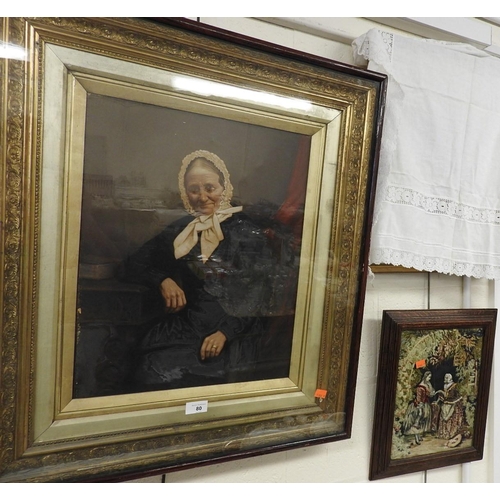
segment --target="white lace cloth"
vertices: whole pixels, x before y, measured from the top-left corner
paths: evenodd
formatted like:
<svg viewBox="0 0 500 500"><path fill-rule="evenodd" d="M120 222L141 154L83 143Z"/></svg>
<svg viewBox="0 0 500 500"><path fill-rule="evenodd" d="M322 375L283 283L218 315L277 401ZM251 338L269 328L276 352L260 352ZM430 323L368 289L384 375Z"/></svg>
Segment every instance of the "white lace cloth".
<svg viewBox="0 0 500 500"><path fill-rule="evenodd" d="M369 61L368 69L387 74L389 78L371 242L370 264L384 263L443 273L493 279L500 279L500 60L469 45L410 38L372 30L352 42L357 63Z"/></svg>

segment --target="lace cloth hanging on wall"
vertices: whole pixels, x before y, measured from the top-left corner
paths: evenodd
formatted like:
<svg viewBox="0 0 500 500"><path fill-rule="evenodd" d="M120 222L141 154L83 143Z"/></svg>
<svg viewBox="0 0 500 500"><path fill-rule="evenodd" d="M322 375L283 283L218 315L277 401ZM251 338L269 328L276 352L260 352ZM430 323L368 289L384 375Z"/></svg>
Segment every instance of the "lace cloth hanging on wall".
<svg viewBox="0 0 500 500"><path fill-rule="evenodd" d="M353 45L356 63L365 65L368 59L368 69L389 75L369 262L373 264L394 264L421 270L492 279L500 279L500 60L466 44L407 38L373 29L354 41Z"/></svg>

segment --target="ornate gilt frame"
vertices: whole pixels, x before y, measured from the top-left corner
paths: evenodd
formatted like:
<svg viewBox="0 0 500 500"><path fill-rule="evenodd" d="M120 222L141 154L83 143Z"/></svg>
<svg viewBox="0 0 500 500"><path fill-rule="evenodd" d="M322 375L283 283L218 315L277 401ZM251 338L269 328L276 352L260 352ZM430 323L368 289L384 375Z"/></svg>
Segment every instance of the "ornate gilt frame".
<svg viewBox="0 0 500 500"><path fill-rule="evenodd" d="M385 90L384 76L180 19L32 18L3 18L1 43L22 53L1 59L0 200L0 274L1 330L0 387L1 391L0 482L72 481L102 481L196 465L342 439L350 438L366 275L368 239ZM46 73L48 47L69 54L70 63L62 62L65 81L86 76L87 60L97 57L122 67L137 65L155 74L172 72L284 97L306 99L325 113L324 117L266 111L251 108L274 123L288 123L312 135L319 133L316 152L309 165L318 189L310 197L309 217L316 228L322 207L330 205L329 219L320 221L329 236L325 243L311 230L308 234L308 261L301 298L304 314L303 331L312 326L313 334L301 337L305 350L317 349L314 372L305 367L306 387L293 378L265 388L257 385L246 395L236 386L229 395L223 391L208 394L221 415L199 416L187 423L161 422L165 411L183 402L172 402L164 390L150 398L139 394L131 403L112 399L82 408L78 401L60 403L65 383L63 342L68 339L57 297L50 304L56 311L52 329L43 300L63 288L62 303L76 294L70 283L56 274L49 279L60 284L46 290L47 275L41 242L52 230L64 247L73 240L61 236L68 233L68 221L62 217L60 225L47 225L47 214L51 209L42 193L51 179L45 176L49 151L44 134L52 125L46 99L51 88ZM59 145L73 194L81 190L81 178L71 168L83 155L73 139L83 121L68 89L64 89L67 124ZM313 291L317 289L314 261L324 259L320 314L311 305ZM324 156L331 144L338 148L331 177L333 194L321 185L327 177ZM257 403L240 413L235 406L246 399L266 400L266 411L256 411ZM325 134L332 113L337 116L335 138ZM63 207L67 215L75 208L65 193ZM150 89L168 94L159 83L152 82ZM71 63L71 54L80 54L78 63ZM138 83L129 78L127 84L131 89ZM240 109L233 103L226 103L228 109Z"/></svg>

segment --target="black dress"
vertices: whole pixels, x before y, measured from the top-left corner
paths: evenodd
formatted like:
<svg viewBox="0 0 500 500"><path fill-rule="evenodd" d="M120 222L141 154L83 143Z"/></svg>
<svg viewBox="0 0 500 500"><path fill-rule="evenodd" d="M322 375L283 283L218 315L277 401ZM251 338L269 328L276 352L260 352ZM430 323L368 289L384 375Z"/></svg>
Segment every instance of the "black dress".
<svg viewBox="0 0 500 500"><path fill-rule="evenodd" d="M160 284L167 278L173 279L185 293L187 304L179 313L162 313L147 330L138 347L133 382L137 391L169 389L222 383L251 379L253 367L263 332L261 317L269 303L270 286L269 281L273 274L274 263L265 234L243 214L238 213L221 223L224 238L208 260L203 264L200 255L200 245L196 245L187 255L175 260L173 242L177 236L194 217L188 216L176 221L147 243L128 259L126 270L128 279L149 286L158 291L159 302L161 297ZM219 330L226 336L227 341L220 355L210 359L201 360L200 351L204 338Z"/></svg>

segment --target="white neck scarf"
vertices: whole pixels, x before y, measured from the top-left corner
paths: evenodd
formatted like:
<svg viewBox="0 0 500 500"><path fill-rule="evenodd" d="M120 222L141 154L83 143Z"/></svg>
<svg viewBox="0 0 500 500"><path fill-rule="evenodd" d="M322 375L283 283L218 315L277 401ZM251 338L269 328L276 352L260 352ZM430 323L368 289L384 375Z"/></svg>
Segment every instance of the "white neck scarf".
<svg viewBox="0 0 500 500"><path fill-rule="evenodd" d="M233 213L242 211L243 206L218 210L212 214L208 215L201 215L197 217L187 225L174 241L174 253L176 260L187 254L197 243L199 238L197 233L201 233L201 257L204 264L207 261L224 237L220 224L225 220L231 217Z"/></svg>

